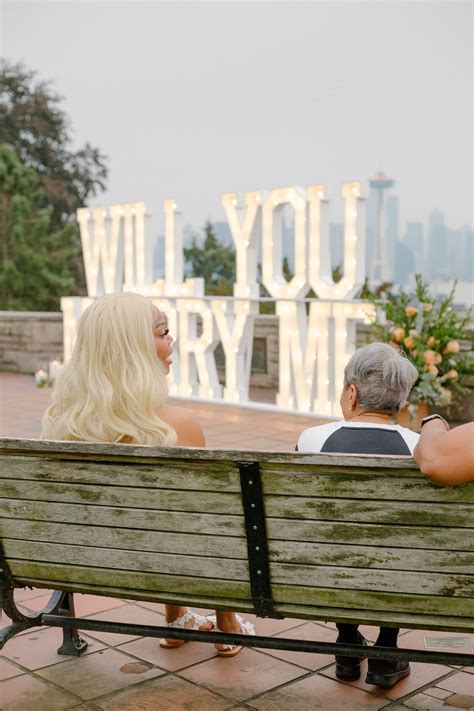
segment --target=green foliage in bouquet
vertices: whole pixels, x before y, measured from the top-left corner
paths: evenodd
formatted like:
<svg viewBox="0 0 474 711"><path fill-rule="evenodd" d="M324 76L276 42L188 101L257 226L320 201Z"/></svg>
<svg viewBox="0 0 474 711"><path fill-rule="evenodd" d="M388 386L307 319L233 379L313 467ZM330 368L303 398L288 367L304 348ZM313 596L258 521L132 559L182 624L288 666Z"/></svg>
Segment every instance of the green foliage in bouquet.
<svg viewBox="0 0 474 711"><path fill-rule="evenodd" d="M376 339L400 349L410 358L417 368L419 376L409 398L409 403L413 405L423 402L440 407L450 408L468 389L461 384L465 376L474 374L474 359L470 353L462 353L459 341L471 338L466 328L471 319L471 311L462 316L454 310L453 306L456 283L449 293L440 303L430 295L428 285L420 275L416 275L416 286L414 292L407 293L400 289L397 293L386 292L383 297L373 295L368 297L377 307L377 313L374 324L374 334Z"/></svg>

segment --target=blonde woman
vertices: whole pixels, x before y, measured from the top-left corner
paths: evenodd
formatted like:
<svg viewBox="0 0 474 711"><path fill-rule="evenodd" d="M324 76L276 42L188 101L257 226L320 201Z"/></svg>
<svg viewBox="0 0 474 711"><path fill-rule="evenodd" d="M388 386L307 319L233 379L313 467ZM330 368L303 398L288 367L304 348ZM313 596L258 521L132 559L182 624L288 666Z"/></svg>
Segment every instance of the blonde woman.
<svg viewBox="0 0 474 711"><path fill-rule="evenodd" d="M164 317L148 299L136 294L123 292L105 296L93 302L81 317L77 338L71 360L64 366L53 391L52 403L44 415L41 437L46 439L114 442L132 444L204 447L205 443L203 431L197 419L186 409L167 404L168 389L166 376L172 364L172 338L169 334ZM212 621L180 605L166 605L166 622L169 627L211 630L214 626ZM253 626L234 613L216 611L218 629L228 632L255 634ZM220 656L235 656L242 648L226 645L215 645ZM159 644L167 649L184 644L181 640L164 639Z"/></svg>

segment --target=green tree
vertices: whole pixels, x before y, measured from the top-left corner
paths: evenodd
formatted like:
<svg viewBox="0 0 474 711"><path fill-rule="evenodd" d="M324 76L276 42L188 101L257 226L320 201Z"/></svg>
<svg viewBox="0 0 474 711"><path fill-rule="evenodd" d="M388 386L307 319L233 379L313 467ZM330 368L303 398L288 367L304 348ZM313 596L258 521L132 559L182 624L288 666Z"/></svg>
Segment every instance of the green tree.
<svg viewBox="0 0 474 711"><path fill-rule="evenodd" d="M216 238L212 224L208 221L204 227L205 239L201 248L194 237L191 247L184 249L184 256L189 265L190 276L203 277L205 282L205 294L232 295L235 278L235 251L232 247L221 244Z"/></svg>
<svg viewBox="0 0 474 711"><path fill-rule="evenodd" d="M2 60L0 64L0 142L14 147L22 163L37 171L43 191L41 200L43 207L51 206L50 223L53 230L61 229L65 224L74 223L74 229L67 231L70 247L69 268L78 287L77 293L84 293L85 280L79 231L76 221L76 209L85 205L88 199L104 189L107 171L104 155L96 148L87 143L77 150L72 150L71 127L69 119L61 107L62 99L52 88L51 83L39 80L35 71L28 70L23 64L12 64Z"/></svg>
<svg viewBox="0 0 474 711"><path fill-rule="evenodd" d="M10 146L0 144L0 251L1 255L0 276L0 310L57 310L59 297L71 291L73 281L67 266L71 256L71 234L76 227L70 223L57 230L51 229L52 207L44 207L44 192L36 171L21 162L15 150Z"/></svg>

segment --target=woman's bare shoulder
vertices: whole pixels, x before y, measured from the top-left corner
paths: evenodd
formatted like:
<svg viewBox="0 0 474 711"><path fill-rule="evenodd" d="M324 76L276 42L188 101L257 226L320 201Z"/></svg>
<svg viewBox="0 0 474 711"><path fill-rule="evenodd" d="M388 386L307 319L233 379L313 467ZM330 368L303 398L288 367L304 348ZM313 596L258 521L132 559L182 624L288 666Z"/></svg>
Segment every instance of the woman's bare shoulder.
<svg viewBox="0 0 474 711"><path fill-rule="evenodd" d="M183 446L205 446L204 433L197 417L190 411L184 407L169 405L165 405L160 408L158 413L161 419L168 423L176 431L178 439L176 445Z"/></svg>

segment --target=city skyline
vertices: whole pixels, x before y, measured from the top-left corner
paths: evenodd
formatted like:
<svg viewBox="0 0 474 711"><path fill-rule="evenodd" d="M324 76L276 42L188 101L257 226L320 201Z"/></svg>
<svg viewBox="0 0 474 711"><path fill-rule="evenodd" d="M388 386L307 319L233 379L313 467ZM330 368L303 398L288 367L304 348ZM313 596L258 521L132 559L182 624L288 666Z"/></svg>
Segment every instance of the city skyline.
<svg viewBox="0 0 474 711"><path fill-rule="evenodd" d="M447 223L444 213L438 209L431 210L425 221L416 220L403 223L400 219L400 204L399 195L392 189L386 197L386 204L383 231L390 269L387 280L399 285L406 285L413 280L413 275L420 272L424 277L446 282L456 279L466 282L472 282L474 278L474 230L468 225L455 228ZM367 200L366 239L366 276L370 279L372 265L373 247L377 225L377 197L372 193ZM344 231L343 222L329 221L329 237L331 252L332 267L343 267L343 251ZM282 255L287 258L290 269L293 270L294 262L291 210L288 210L282 225ZM228 223L224 220L211 220L217 238L223 244L235 248ZM183 228L183 244L189 247L194 237L201 245L203 237L202 227L186 223ZM162 245L155 246L155 272L160 275L165 267ZM164 240L162 235L154 236L156 240Z"/></svg>

